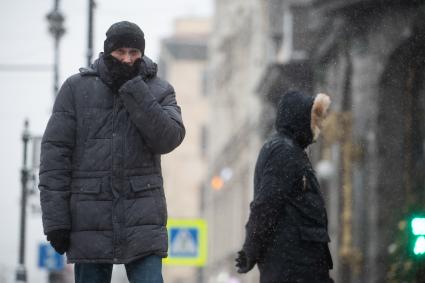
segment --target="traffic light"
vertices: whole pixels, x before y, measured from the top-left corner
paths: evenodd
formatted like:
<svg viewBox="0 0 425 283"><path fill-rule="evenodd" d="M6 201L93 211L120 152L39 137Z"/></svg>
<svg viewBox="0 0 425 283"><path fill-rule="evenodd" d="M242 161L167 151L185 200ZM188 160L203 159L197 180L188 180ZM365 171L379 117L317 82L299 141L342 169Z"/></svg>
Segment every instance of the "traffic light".
<svg viewBox="0 0 425 283"><path fill-rule="evenodd" d="M410 249L412 253L415 257L425 257L425 216L416 216L411 219L410 223L411 233L411 247Z"/></svg>

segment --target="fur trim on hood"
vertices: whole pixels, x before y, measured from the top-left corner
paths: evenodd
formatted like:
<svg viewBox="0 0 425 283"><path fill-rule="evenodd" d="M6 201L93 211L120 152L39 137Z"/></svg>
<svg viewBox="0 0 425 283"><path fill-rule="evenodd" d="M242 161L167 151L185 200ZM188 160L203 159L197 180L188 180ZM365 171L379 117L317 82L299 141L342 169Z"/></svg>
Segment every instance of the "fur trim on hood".
<svg viewBox="0 0 425 283"><path fill-rule="evenodd" d="M275 125L277 132L291 137L303 148L305 148L316 140L320 131L321 124L325 117L331 101L328 95L321 93L315 96L310 96L298 91L289 91L281 96L278 106Z"/></svg>
<svg viewBox="0 0 425 283"><path fill-rule="evenodd" d="M322 125L323 120L326 118L328 109L331 103L331 100L329 96L323 93L319 93L315 97L311 111L311 128L313 135L313 140L317 140L319 136Z"/></svg>

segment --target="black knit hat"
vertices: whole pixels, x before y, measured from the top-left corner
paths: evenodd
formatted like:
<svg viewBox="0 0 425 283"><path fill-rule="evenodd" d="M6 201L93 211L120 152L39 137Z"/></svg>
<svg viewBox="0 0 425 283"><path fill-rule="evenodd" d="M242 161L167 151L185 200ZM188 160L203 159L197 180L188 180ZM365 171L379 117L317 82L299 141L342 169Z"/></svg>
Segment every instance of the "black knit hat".
<svg viewBox="0 0 425 283"><path fill-rule="evenodd" d="M145 44L144 34L142 30L136 24L126 21L122 21L113 24L106 32L106 39L104 42L104 52L106 55L117 49L122 47L139 49L143 55L144 54Z"/></svg>

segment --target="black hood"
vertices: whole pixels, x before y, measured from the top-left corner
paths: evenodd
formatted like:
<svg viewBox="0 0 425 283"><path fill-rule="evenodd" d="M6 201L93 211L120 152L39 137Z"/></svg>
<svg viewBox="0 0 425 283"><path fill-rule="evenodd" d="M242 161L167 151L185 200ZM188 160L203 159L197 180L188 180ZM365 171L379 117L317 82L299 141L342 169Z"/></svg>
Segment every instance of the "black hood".
<svg viewBox="0 0 425 283"><path fill-rule="evenodd" d="M278 106L275 126L278 133L287 135L294 139L302 148L305 148L313 142L313 134L311 128L311 111L314 101L314 97L306 95L297 91L289 91L282 96L279 101Z"/></svg>
<svg viewBox="0 0 425 283"><path fill-rule="evenodd" d="M92 75L99 76L105 84L112 87L113 83L111 77L107 68L104 61L104 54L100 52L99 58L95 60L93 64L88 68L79 68L81 75ZM143 56L141 61L140 74L145 80L150 79L156 77L158 68L156 63L154 63L151 59L146 56Z"/></svg>

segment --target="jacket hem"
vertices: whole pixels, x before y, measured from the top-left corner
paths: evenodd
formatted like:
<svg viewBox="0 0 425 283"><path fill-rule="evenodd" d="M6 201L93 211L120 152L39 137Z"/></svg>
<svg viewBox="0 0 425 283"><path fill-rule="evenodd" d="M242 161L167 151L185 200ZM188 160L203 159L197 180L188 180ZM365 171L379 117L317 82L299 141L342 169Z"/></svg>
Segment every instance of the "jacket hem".
<svg viewBox="0 0 425 283"><path fill-rule="evenodd" d="M167 252L150 252L148 253L140 254L133 257L123 259L121 258L115 258L117 259L112 258L108 258L104 259L103 258L89 259L67 258L67 263L69 264L82 263L100 263L121 264L127 264L150 255L157 255L163 258L167 257L168 256Z"/></svg>

